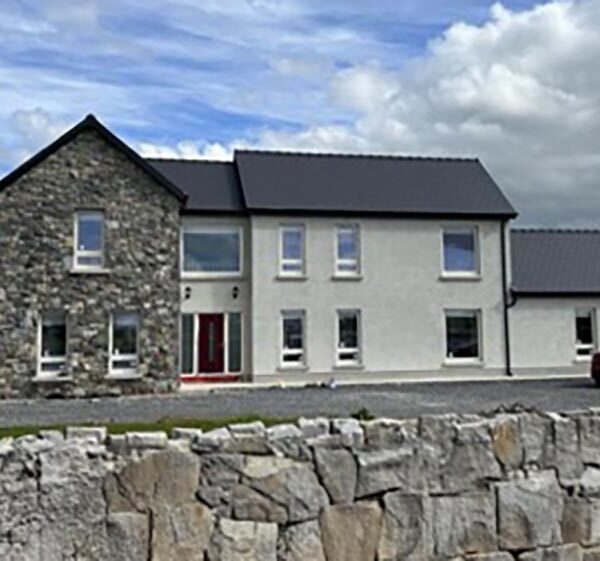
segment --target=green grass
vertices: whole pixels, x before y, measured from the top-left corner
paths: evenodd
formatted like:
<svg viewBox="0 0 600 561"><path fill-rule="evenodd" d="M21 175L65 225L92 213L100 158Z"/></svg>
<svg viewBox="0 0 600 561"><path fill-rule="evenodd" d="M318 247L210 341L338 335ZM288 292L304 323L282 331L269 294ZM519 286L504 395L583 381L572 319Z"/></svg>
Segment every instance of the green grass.
<svg viewBox="0 0 600 561"><path fill-rule="evenodd" d="M295 418L283 418L252 416L240 416L238 417L225 417L213 419L167 418L154 422L107 423L72 423L68 425L87 426L106 426L110 434L122 434L128 432L165 431L169 436L174 428L197 428L207 431L230 424L257 421L261 421L267 426L285 423L294 422ZM58 430L63 431L67 425L55 424L51 425L28 426L0 428L0 438L12 437L16 438L30 434L36 434L41 430Z"/></svg>

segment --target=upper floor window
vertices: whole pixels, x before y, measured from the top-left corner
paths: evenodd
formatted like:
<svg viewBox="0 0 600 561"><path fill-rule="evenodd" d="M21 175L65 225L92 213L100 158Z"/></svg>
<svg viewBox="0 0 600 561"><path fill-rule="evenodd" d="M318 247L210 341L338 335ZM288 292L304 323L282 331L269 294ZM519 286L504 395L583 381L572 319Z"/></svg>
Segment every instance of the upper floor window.
<svg viewBox="0 0 600 561"><path fill-rule="evenodd" d="M596 346L596 342L594 314L594 310L589 309L587 310L576 310L576 357L590 357L593 353Z"/></svg>
<svg viewBox="0 0 600 561"><path fill-rule="evenodd" d="M52 377L64 373L66 369L67 341L67 330L66 313L63 311L49 311L42 315L39 328L39 363L38 374L41 378L45 376Z"/></svg>
<svg viewBox="0 0 600 561"><path fill-rule="evenodd" d="M302 276L305 271L304 259L305 255L305 230L303 225L287 225L280 228L280 274L286 276Z"/></svg>
<svg viewBox="0 0 600 561"><path fill-rule="evenodd" d="M75 261L74 266L78 269L101 269L104 265L104 216L102 212L96 211L81 211L76 213L75 218L75 233L74 237L75 243Z"/></svg>
<svg viewBox="0 0 600 561"><path fill-rule="evenodd" d="M182 239L182 256L183 272L190 274L213 275L240 275L242 271L242 238L241 227L186 227L183 232Z"/></svg>
<svg viewBox="0 0 600 561"><path fill-rule="evenodd" d="M452 275L477 275L479 272L479 260L478 251L477 228L473 227L448 227L443 229L443 270L445 274Z"/></svg>
<svg viewBox="0 0 600 561"><path fill-rule="evenodd" d="M336 236L336 274L341 275L358 275L360 272L360 228L356 225L338 226Z"/></svg>
<svg viewBox="0 0 600 561"><path fill-rule="evenodd" d="M116 375L128 375L135 374L137 370L139 361L139 320L137 312L117 311L111 315L110 336L110 373Z"/></svg>

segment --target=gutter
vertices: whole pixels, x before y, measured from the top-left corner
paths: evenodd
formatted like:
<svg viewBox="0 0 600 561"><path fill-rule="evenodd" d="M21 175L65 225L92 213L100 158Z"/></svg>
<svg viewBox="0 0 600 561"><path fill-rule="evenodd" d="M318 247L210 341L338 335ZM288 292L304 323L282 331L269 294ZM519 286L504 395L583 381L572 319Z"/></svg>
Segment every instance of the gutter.
<svg viewBox="0 0 600 561"><path fill-rule="evenodd" d="M511 364L510 332L509 325L509 315L508 310L516 304L516 297L511 293L512 297L510 303L508 300L509 291L507 273L506 250L506 242L505 238L507 221L503 221L500 223L501 237L501 249L502 271L502 283L503 305L504 332L505 348L505 362L506 376L511 377L514 375L512 371Z"/></svg>

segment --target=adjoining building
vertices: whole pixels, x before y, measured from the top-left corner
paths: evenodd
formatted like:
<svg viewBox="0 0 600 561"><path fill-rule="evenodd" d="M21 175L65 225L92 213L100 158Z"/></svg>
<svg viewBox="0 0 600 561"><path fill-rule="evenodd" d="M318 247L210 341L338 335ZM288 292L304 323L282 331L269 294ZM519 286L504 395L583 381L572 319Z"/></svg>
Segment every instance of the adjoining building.
<svg viewBox="0 0 600 561"><path fill-rule="evenodd" d="M428 158L236 151L232 162L143 159L91 116L0 181L0 396L116 394L173 391L181 382L237 381L322 381L331 378L362 380L500 375L543 369L549 373L577 370L583 356L588 327L583 314L595 309L593 294L567 293L541 298L533 295L528 253L538 238L508 230L516 212L478 159ZM556 321L555 339L571 337L570 356L565 343L558 354L528 351L524 336L557 302L571 313L571 325ZM544 341L545 323L528 340ZM596 346L596 319L592 319L592 348ZM593 247L597 237L581 234ZM564 288L567 279L559 275L555 282ZM516 248L511 265L509 249Z"/></svg>

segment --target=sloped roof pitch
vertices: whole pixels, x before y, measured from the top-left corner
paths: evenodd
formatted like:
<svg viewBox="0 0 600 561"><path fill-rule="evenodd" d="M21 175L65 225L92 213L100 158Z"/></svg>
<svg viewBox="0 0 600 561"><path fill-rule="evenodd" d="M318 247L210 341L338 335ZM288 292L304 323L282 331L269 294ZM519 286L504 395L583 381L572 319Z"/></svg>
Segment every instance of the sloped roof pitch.
<svg viewBox="0 0 600 561"><path fill-rule="evenodd" d="M0 192L13 183L62 147L67 144L82 132L86 130L94 130L107 142L120 152L127 158L183 203L187 196L181 189L165 177L132 149L104 126L95 116L90 114L52 143L37 153L0 180Z"/></svg>
<svg viewBox="0 0 600 561"><path fill-rule="evenodd" d="M245 212L245 205L235 167L232 162L221 162L198 160L150 159L146 160L157 170L186 193L188 197L185 208L186 212L222 212L241 213Z"/></svg>
<svg viewBox="0 0 600 561"><path fill-rule="evenodd" d="M426 158L322 154L237 150L234 157L247 207L252 212L283 212L346 213L363 214L471 216L502 218L514 217L517 213L479 161L472 159Z"/></svg>
<svg viewBox="0 0 600 561"><path fill-rule="evenodd" d="M535 296L554 295L558 296L600 294L600 230L587 230L527 229L516 229L511 232L512 281L513 291L518 294Z"/></svg>

